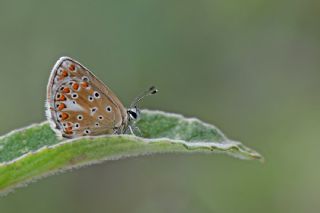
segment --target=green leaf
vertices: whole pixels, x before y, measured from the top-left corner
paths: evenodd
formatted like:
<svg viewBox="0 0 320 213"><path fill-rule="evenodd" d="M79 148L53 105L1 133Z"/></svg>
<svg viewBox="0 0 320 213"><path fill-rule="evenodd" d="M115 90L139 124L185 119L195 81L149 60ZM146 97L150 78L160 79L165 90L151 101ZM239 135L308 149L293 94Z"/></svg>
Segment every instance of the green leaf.
<svg viewBox="0 0 320 213"><path fill-rule="evenodd" d="M156 111L143 110L141 118L137 123L143 137L128 135L110 135L95 137L84 137L79 139L59 141L47 122L33 125L23 129L14 131L0 138L0 192L6 193L17 187L43 177L59 172L86 165L97 163L108 160L114 160L134 156L173 152L186 153L200 152L205 153L222 152L243 159L262 159L262 156L238 142L230 140L219 130L215 127L193 118L189 119L177 114L167 113Z"/></svg>

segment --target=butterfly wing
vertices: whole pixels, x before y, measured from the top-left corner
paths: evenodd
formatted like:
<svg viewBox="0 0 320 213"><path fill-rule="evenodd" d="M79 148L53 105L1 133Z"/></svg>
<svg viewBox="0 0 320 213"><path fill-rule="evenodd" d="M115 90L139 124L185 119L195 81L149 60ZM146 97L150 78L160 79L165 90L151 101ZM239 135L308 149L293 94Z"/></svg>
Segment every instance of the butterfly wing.
<svg viewBox="0 0 320 213"><path fill-rule="evenodd" d="M127 113L125 108L120 101L108 87L91 73L88 69L73 59L68 57L61 57L56 63L51 73L47 89L47 116L53 128L58 134L68 138L73 138L88 135L95 135L119 133L123 133L127 125Z"/></svg>

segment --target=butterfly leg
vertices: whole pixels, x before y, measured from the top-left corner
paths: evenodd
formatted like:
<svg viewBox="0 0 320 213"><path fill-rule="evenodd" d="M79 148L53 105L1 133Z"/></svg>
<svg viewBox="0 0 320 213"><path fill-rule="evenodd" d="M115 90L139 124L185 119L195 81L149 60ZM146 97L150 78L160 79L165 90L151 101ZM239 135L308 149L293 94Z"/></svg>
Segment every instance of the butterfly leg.
<svg viewBox="0 0 320 213"><path fill-rule="evenodd" d="M130 134L134 135L134 133L132 128L129 124L129 128Z"/></svg>
<svg viewBox="0 0 320 213"><path fill-rule="evenodd" d="M131 125L127 128L129 128L129 132L133 135L138 136L142 136L142 132L140 130L137 126L133 125L131 127Z"/></svg>
<svg viewBox="0 0 320 213"><path fill-rule="evenodd" d="M135 126L131 125L128 125L125 131L124 132L125 134L129 134L139 136L141 136L141 132L139 128Z"/></svg>
<svg viewBox="0 0 320 213"><path fill-rule="evenodd" d="M142 134L142 133L139 127L135 126L133 127L135 131L137 134L137 136L140 136L141 138Z"/></svg>

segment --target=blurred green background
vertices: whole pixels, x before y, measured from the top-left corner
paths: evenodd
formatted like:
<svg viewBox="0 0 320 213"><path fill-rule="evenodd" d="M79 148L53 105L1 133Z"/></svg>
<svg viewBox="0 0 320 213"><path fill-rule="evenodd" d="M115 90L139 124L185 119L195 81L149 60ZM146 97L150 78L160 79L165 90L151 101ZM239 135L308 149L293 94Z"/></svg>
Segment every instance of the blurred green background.
<svg viewBox="0 0 320 213"><path fill-rule="evenodd" d="M210 0L186 1L173 0L35 1L0 1L0 88L2 92L0 108L0 133L4 134L11 130L44 120L44 104L47 82L52 66L59 57L65 55L73 57L88 67L114 90L126 106L136 95L151 85L156 85L160 90L159 95L145 99L143 108L158 109L196 117L216 125L231 138L240 141L262 153L266 159L265 163L238 160L224 155L185 155L173 154L134 158L97 165L45 179L0 199L0 212L47 212L131 212L135 213L154 212L244 212L320 212L320 171L317 165L320 159L319 155L320 103L319 95L320 65L320 2L315 0Z"/></svg>

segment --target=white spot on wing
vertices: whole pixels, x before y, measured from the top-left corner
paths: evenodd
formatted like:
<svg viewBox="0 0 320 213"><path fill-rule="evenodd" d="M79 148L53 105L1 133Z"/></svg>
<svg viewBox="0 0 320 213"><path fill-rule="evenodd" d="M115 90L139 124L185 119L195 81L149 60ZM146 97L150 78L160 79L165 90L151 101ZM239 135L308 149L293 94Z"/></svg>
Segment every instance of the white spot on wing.
<svg viewBox="0 0 320 213"><path fill-rule="evenodd" d="M90 116L93 116L96 112L98 109L97 107L94 107L90 109Z"/></svg>
<svg viewBox="0 0 320 213"><path fill-rule="evenodd" d="M63 67L65 68L69 67L70 63L70 61L69 60L65 60L62 64Z"/></svg>
<svg viewBox="0 0 320 213"><path fill-rule="evenodd" d="M65 101L65 102L68 110L75 111L85 111L85 110L82 106L75 102L75 104L72 100L69 100Z"/></svg>

